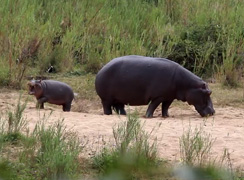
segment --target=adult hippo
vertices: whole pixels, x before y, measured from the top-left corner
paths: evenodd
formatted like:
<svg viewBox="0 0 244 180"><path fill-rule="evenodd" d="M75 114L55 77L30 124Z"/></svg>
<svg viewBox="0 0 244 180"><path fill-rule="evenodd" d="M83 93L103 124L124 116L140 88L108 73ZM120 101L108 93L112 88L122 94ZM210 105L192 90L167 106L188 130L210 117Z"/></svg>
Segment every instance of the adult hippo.
<svg viewBox="0 0 244 180"><path fill-rule="evenodd" d="M66 84L65 83L53 80L33 80L28 83L29 89L29 94L35 96L38 102L37 103L37 107L41 108L42 110L44 107L44 103L47 102L52 104L61 105L63 106L63 111L70 111L71 107L71 103L74 98L74 94L72 88Z"/></svg>
<svg viewBox="0 0 244 180"><path fill-rule="evenodd" d="M124 106L129 105L133 106L138 105L145 105L149 104L146 114L146 117L152 117L155 110L160 103L162 103L162 117L168 117L168 109L174 99L188 102L188 104L193 105L199 114L204 117L215 113L210 96L211 95L211 91L203 80L178 64L170 60L162 58L156 58L133 55L115 58L108 63L97 73L95 84L96 91L102 102L104 114L112 114L112 107L117 113L125 115L126 113Z"/></svg>

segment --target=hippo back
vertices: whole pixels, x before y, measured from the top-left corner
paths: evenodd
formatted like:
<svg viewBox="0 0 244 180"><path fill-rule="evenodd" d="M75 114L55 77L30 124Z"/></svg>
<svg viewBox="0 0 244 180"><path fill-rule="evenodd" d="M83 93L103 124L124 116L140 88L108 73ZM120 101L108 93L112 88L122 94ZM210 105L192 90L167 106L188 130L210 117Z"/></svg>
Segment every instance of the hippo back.
<svg viewBox="0 0 244 180"><path fill-rule="evenodd" d="M65 83L53 80L43 80L41 83L43 90L43 96L47 97L49 100L48 102L52 103L55 102L55 104L63 104L64 101L72 101L74 97L74 95L73 91L71 87Z"/></svg>
<svg viewBox="0 0 244 180"><path fill-rule="evenodd" d="M145 105L149 103L152 99L158 96L162 96L166 98L173 98L175 89L174 78L175 70L180 66L176 63L166 59L160 58L155 58L139 56L131 55L132 56L127 56L116 58L112 60L101 69L97 74L95 84L96 90L101 99L108 99L112 97L116 97L113 99L125 104L136 105Z"/></svg>

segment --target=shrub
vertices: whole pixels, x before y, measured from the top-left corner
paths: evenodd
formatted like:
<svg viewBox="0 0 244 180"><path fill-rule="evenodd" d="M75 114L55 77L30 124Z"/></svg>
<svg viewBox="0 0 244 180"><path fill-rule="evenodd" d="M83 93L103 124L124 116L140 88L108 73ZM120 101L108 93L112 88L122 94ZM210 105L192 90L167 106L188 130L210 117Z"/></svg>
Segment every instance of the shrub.
<svg viewBox="0 0 244 180"><path fill-rule="evenodd" d="M9 85L10 78L9 77L9 71L5 66L1 64L1 61L0 64L0 84L1 86L5 86Z"/></svg>
<svg viewBox="0 0 244 180"><path fill-rule="evenodd" d="M194 131L190 128L184 133L180 139L180 152L182 164L175 168L174 171L175 177L176 177L182 180L197 179L203 179L214 180L218 179L225 180L242 180L242 178L238 178L238 173L233 170L232 164L230 159L230 155L226 149L225 149L222 157L215 157L210 157L211 149L215 140L211 136L211 135L203 131L202 127L199 128L195 127ZM218 158L220 158L219 162Z"/></svg>
<svg viewBox="0 0 244 180"><path fill-rule="evenodd" d="M138 118L135 114L129 114L126 121L120 124L113 128L113 132L115 143L115 147L111 149L104 148L100 154L96 155L93 159L93 164L107 178L116 174L119 178L126 179L130 179L142 177L153 176L153 170L157 169L158 167L157 146L155 138L152 144L149 142L150 134L144 131L141 123ZM159 170L160 174L162 172Z"/></svg>
<svg viewBox="0 0 244 180"><path fill-rule="evenodd" d="M202 74L209 75L212 71L216 72L216 69L213 69L215 64L220 65L222 64L222 58L223 60L222 54L225 48L225 44L221 41L220 36L222 30L220 26L216 24L210 24L205 25L201 25L193 24L183 28L182 32L181 32L179 41L174 43L173 50L168 56L168 58L173 60L181 64L188 69L193 72L199 75L204 75Z"/></svg>
<svg viewBox="0 0 244 180"><path fill-rule="evenodd" d="M182 136L180 139L180 149L181 159L184 164L191 166L203 166L209 163L211 149L215 140L211 138L211 135L206 133L201 129L203 128L195 128L194 132L190 127Z"/></svg>
<svg viewBox="0 0 244 180"><path fill-rule="evenodd" d="M1 154L0 159L0 178L10 177L14 179L49 179L72 178L76 177L80 172L79 168L80 162L78 162L79 158L79 154L82 150L79 139L77 137L76 133L67 130L62 121L59 121L53 125L48 127L45 126L45 120L50 117L51 113L48 117L44 116L43 120L36 124L34 131L31 134L26 127L26 119L22 117L26 106L27 100L23 103L21 101L22 96L20 95L16 107L13 111L9 111L7 115L8 115L6 120L1 117L0 122L0 150ZM6 171L6 174L3 174L2 170Z"/></svg>
<svg viewBox="0 0 244 180"><path fill-rule="evenodd" d="M38 142L37 151L36 157L37 163L40 167L40 176L42 177L54 179L59 178L71 177L75 175L78 171L79 164L77 160L81 149L80 145L79 140L75 134L67 131L64 125L62 120L49 127L45 127L45 122L43 121L36 125L35 129L33 133L34 136Z"/></svg>
<svg viewBox="0 0 244 180"><path fill-rule="evenodd" d="M8 114L8 133L18 133L22 131L26 126L26 120L23 116L23 113L26 107L27 103L27 98L23 104L21 102L22 95L20 94L16 107L16 110L15 108L14 112L9 111Z"/></svg>
<svg viewBox="0 0 244 180"><path fill-rule="evenodd" d="M71 70L78 62L88 72L96 73L103 65L113 58L124 55L133 54L162 57L167 57L183 65L188 69L201 76L212 76L220 66L222 66L225 60L224 55L228 50L229 39L234 40L235 44L230 43L233 50L231 54L238 55L243 53L243 20L242 22L244 2L240 1L235 1L231 0L223 2L220 0L213 1L169 0L138 0L108 1L104 0L94 1L85 0L81 2L74 0L68 2L62 1L60 4L55 1L48 2L39 0L33 2L28 0L24 3L11 0L1 3L0 12L2 26L0 34L0 51L5 67L9 65L8 69L11 77L8 81L6 69L0 76L0 84L10 84L16 87L20 87L20 83L25 76L36 72L40 73L44 73L50 65L54 66L58 72L66 72ZM14 65L17 58L23 59L23 56L27 62L22 66ZM228 75L228 79L233 76Z"/></svg>
<svg viewBox="0 0 244 180"><path fill-rule="evenodd" d="M15 108L14 110L9 110L7 113L7 119L0 119L0 138L2 142L6 142L15 143L23 137L23 131L26 130L26 124L27 124L26 120L23 116L23 113L26 107L27 102L27 98L23 103L21 102L22 98L22 94L20 94Z"/></svg>

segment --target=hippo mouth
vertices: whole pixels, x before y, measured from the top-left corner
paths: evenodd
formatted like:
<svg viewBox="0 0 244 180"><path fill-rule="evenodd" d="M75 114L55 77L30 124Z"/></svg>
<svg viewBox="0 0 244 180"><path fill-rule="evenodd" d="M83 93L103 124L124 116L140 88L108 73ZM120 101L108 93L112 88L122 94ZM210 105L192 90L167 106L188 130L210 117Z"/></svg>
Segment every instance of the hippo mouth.
<svg viewBox="0 0 244 180"><path fill-rule="evenodd" d="M34 95L35 94L34 87L32 86L30 87L29 88L29 93L30 95Z"/></svg>
<svg viewBox="0 0 244 180"><path fill-rule="evenodd" d="M28 83L29 88L29 92L27 92L31 95L34 95L35 94L35 90L34 85L33 83Z"/></svg>
<svg viewBox="0 0 244 180"><path fill-rule="evenodd" d="M214 109L210 107L206 107L205 109L201 109L201 110L197 108L196 109L199 114L203 117L206 117L211 116L215 114L215 110Z"/></svg>

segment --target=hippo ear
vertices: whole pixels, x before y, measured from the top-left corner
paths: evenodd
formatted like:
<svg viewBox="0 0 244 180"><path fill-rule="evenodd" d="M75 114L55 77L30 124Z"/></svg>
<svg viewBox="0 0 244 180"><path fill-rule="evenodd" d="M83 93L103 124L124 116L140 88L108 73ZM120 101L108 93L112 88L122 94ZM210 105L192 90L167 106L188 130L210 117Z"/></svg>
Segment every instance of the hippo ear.
<svg viewBox="0 0 244 180"><path fill-rule="evenodd" d="M39 83L35 83L34 88L40 88L41 86L41 84Z"/></svg>

